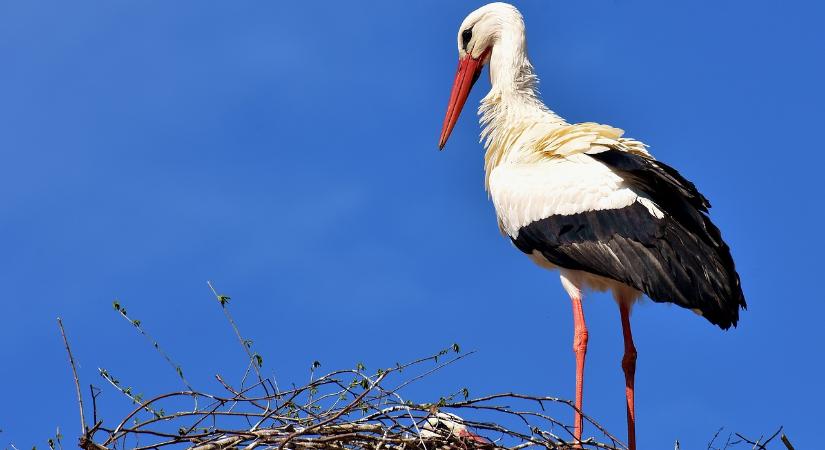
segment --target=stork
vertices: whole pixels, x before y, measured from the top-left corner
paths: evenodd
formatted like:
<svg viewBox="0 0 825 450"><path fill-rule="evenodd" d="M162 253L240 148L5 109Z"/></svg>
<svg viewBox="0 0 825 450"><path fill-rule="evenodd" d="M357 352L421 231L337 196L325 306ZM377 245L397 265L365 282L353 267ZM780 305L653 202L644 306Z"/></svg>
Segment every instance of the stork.
<svg viewBox="0 0 825 450"><path fill-rule="evenodd" d="M634 388L637 353L632 336L629 313L643 294L655 302L669 302L693 311L724 330L734 326L746 304L730 251L717 228L708 217L709 202L694 185L673 168L653 158L641 141L623 137L624 130L596 123L571 124L545 106L537 92L538 79L526 52L525 28L522 16L513 5L493 2L470 13L461 24L457 37L459 62L438 146L442 150L483 67L489 65L491 90L481 101L479 111L484 147L485 186L493 202L501 232L540 267L559 271L562 286L572 300L574 324L573 347L576 361L574 441L582 442L582 394L588 337L582 304L583 291L610 291L618 304L625 350L621 365L625 378L626 407L629 450L636 450Z"/></svg>

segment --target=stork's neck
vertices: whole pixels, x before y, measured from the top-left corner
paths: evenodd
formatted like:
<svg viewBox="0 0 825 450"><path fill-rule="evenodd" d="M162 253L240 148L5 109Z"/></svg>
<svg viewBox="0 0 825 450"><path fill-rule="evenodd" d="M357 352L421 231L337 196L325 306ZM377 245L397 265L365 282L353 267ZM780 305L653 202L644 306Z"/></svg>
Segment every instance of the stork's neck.
<svg viewBox="0 0 825 450"><path fill-rule="evenodd" d="M493 168L505 161L533 160L531 141L559 127L567 125L565 121L545 106L539 97L537 89L538 79L527 56L523 21L518 20L502 24L500 35L493 48L489 65L490 69L491 90L482 100L479 109L480 121L483 127L481 138L486 149L485 158L485 171L487 181Z"/></svg>

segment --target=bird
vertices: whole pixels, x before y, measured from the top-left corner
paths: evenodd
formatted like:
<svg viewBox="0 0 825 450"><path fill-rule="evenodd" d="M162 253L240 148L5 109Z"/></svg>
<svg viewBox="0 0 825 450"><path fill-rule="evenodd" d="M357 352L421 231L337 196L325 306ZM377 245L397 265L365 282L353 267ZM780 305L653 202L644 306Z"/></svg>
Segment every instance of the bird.
<svg viewBox="0 0 825 450"><path fill-rule="evenodd" d="M490 90L480 103L481 140L484 147L485 187L494 206L500 232L540 267L558 271L563 289L571 299L574 322L573 347L576 367L573 441L581 445L584 369L588 335L582 303L584 291L610 291L618 306L624 345L621 365L625 380L628 449L636 449L635 377L637 354L630 323L631 308L644 296L655 302L672 303L692 311L724 330L738 324L740 310L748 308L731 252L709 215L710 203L693 184L672 167L654 158L644 142L624 136L624 130L595 122L569 123L543 103L537 90L538 78L527 54L524 19L516 7L496 1L471 12L460 25L457 38L459 60L438 145L443 150L473 86L485 67L489 67Z"/></svg>
<svg viewBox="0 0 825 450"><path fill-rule="evenodd" d="M484 446L489 445L490 441L469 429L462 418L452 413L440 412L436 412L428 417L424 423L419 433L422 438L427 439L450 437L455 437L477 445Z"/></svg>

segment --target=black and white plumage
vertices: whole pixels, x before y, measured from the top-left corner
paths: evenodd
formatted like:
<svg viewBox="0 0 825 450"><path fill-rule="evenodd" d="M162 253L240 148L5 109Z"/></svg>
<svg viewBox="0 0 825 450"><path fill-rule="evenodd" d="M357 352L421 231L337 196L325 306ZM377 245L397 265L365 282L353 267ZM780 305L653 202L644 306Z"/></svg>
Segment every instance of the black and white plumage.
<svg viewBox="0 0 825 450"><path fill-rule="evenodd" d="M643 293L656 302L669 302L694 311L725 330L736 324L746 304L730 251L708 216L709 203L693 184L671 167L654 159L642 142L624 137L621 129L594 123L570 124L543 104L536 90L538 80L526 52L524 21L516 8L506 3L493 3L475 10L462 21L457 38L459 63L439 143L443 148L483 67L489 65L491 89L480 105L486 186L495 208L501 232L510 238L514 245L542 267L559 270L562 284L572 300L574 316L574 350L576 354L576 407L581 411L584 363L588 340L582 304L584 290L612 291L619 305L625 349L622 365L626 381L629 450L635 450L634 384L636 356L630 325L630 308ZM574 438L581 439L582 415L577 411Z"/></svg>
<svg viewBox="0 0 825 450"><path fill-rule="evenodd" d="M699 313L713 323L725 329L737 324L740 308L746 305L729 249L722 239L719 231L706 214L710 205L703 195L674 169L662 163L616 149L583 156L581 164L603 166L622 180L617 186L605 186L602 179L583 178L580 182L603 193L605 199L623 189L630 190L638 199L601 209L582 204L574 214L545 214L542 218L525 224L508 234L518 248L529 255L537 252L550 263L562 268L582 271L627 285L658 302L671 302ZM510 195L524 187L511 183L504 187ZM505 208L517 208L524 205L501 205ZM553 169L544 175L553 177Z"/></svg>
<svg viewBox="0 0 825 450"><path fill-rule="evenodd" d="M630 151L618 140L613 143L603 137L599 144L579 153L548 157L533 163L501 164L492 169L489 185L502 230L517 247L545 267L562 269L572 279L582 280L578 289L612 290L634 298L643 293L657 302L671 302L699 313L713 323L725 329L737 323L740 307L745 307L745 301L730 252L719 231L707 215L710 204L694 185L669 166L654 160L645 151ZM582 128L586 123L562 128ZM576 277L574 271L586 272Z"/></svg>

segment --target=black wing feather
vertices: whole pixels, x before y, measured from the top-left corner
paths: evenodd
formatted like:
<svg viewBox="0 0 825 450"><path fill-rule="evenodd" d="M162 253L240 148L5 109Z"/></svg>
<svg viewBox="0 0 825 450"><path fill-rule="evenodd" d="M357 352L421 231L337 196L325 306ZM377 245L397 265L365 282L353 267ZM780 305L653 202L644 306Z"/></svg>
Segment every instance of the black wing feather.
<svg viewBox="0 0 825 450"><path fill-rule="evenodd" d="M645 206L637 202L621 209L590 211L569 215L554 215L520 228L518 237L513 240L517 247L528 254L538 249L550 262L564 268L582 270L622 282L643 292L655 302L671 302L686 308L697 309L711 322L725 329L737 323L740 309L746 306L739 279L728 247L721 238L721 233L706 214L710 204L691 182L682 177L676 170L660 162L617 150L610 150L589 156L605 165L624 178L626 184L638 193L654 202L665 213L663 218L654 217Z"/></svg>

